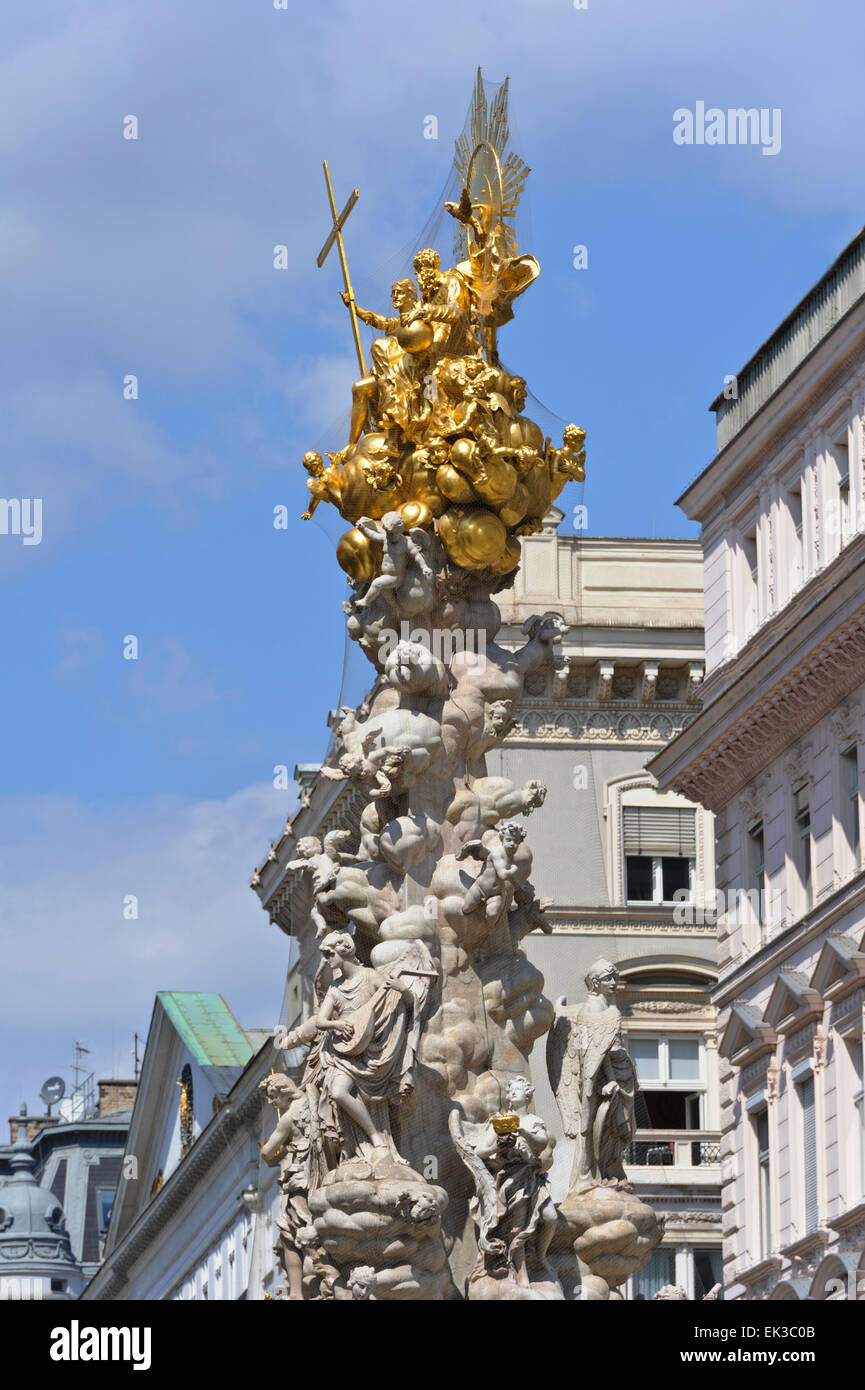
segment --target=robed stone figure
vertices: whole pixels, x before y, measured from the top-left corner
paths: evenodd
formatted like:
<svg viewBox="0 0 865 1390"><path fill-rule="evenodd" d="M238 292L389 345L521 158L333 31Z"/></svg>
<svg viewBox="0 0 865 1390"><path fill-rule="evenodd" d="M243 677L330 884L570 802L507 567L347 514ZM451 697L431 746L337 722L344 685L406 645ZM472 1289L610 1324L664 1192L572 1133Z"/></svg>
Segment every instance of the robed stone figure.
<svg viewBox="0 0 865 1390"><path fill-rule="evenodd" d="M615 966L603 958L595 962L585 977L588 996L583 1004L568 1009L560 1000L547 1043L547 1059L550 1078L566 1135L577 1140L571 1186L627 1181L622 1158L635 1133L635 1095L638 1085L634 1067L621 1035L621 1015L614 999L619 980Z"/></svg>

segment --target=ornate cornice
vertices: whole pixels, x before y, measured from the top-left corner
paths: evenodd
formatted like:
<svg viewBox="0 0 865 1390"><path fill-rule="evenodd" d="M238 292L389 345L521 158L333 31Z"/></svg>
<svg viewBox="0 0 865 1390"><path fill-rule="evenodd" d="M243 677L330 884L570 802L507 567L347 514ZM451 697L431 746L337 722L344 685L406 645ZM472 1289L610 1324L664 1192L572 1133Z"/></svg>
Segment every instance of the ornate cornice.
<svg viewBox="0 0 865 1390"><path fill-rule="evenodd" d="M538 742L570 745L587 744L608 744L622 746L641 744L662 747L696 719L695 705L682 702L671 702L662 708L638 701L606 701L601 696L601 703L559 702L555 705L543 703L522 702L518 714L518 721L506 739L506 746Z"/></svg>
<svg viewBox="0 0 865 1390"><path fill-rule="evenodd" d="M713 811L724 805L771 762L865 680L865 605L839 626L812 650L807 659L766 690L757 693L747 707L717 738L672 777L669 786Z"/></svg>

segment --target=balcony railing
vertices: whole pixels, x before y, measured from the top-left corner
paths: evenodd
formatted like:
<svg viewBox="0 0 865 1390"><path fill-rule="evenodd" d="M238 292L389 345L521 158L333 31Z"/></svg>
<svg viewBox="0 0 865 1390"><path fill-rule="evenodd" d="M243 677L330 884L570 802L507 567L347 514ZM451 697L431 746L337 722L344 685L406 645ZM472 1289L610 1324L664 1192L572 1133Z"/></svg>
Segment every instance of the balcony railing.
<svg viewBox="0 0 865 1390"><path fill-rule="evenodd" d="M665 1166L680 1168L720 1166L720 1133L715 1131L651 1130L638 1130L635 1139L626 1151L624 1161L626 1165L637 1167Z"/></svg>

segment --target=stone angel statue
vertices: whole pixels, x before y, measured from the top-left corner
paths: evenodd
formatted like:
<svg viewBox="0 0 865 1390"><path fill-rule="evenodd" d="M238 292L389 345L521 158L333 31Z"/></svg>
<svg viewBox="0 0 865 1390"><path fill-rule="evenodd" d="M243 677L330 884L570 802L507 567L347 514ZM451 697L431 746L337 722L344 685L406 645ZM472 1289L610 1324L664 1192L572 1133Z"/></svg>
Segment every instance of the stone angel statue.
<svg viewBox="0 0 865 1390"><path fill-rule="evenodd" d="M587 1186L627 1181L622 1158L635 1133L635 1096L638 1085L634 1066L621 1036L621 1014L614 1000L620 977L611 962L601 958L593 964L585 978L589 996L582 1005L566 1009L564 999L557 1001L556 1016L547 1041L547 1060L549 1075L566 1135L577 1142L571 1185Z"/></svg>
<svg viewBox="0 0 865 1390"><path fill-rule="evenodd" d="M381 570L378 576L372 580L363 596L353 601L353 609L360 610L367 608L380 596L401 616L412 616L428 607L433 595L433 572L425 553L429 544L429 536L421 527L413 527L407 533L403 516L394 510L383 515L380 525L368 517L360 517L356 528L373 544L382 546Z"/></svg>
<svg viewBox="0 0 865 1390"><path fill-rule="evenodd" d="M462 915L468 915L483 905L487 920L494 921L510 908L516 883L521 873L521 866L514 859L526 836L525 831L513 822L507 822L500 829L488 832L488 839L474 839L466 842L456 856L458 861L470 858L483 862L483 868L465 893L461 908Z"/></svg>
<svg viewBox="0 0 865 1390"><path fill-rule="evenodd" d="M339 871L343 864L351 862L354 857L345 854L341 847L352 836L348 830L338 829L326 833L323 844L316 836L301 837L296 846L298 858L288 863L286 867L288 872L301 872L309 875L312 887L313 901L310 911L310 917L316 928L316 936L319 941L332 929L321 909L329 900L329 896L336 887Z"/></svg>

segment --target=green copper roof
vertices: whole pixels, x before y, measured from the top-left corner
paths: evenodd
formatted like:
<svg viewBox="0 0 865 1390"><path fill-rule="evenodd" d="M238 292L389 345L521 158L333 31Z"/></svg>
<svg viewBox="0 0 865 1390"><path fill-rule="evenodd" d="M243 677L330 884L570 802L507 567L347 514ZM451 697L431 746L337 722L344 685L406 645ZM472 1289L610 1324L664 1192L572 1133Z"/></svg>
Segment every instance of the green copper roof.
<svg viewBox="0 0 865 1390"><path fill-rule="evenodd" d="M245 1066L253 1054L250 1042L220 994L172 991L158 993L157 998L196 1062L202 1066Z"/></svg>

